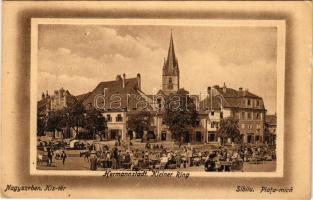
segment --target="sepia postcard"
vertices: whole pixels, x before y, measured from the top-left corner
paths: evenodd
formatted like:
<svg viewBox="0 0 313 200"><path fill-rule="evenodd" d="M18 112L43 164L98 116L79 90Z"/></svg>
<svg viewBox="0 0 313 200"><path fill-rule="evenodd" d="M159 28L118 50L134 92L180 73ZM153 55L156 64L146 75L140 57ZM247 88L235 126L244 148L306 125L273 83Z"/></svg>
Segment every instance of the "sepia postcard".
<svg viewBox="0 0 313 200"><path fill-rule="evenodd" d="M2 195L6 197L77 198L286 198L310 199L311 99L311 2L218 2L133 2L32 2L26 6L25 2L6 1L4 5L2 115L2 172L1 177Z"/></svg>

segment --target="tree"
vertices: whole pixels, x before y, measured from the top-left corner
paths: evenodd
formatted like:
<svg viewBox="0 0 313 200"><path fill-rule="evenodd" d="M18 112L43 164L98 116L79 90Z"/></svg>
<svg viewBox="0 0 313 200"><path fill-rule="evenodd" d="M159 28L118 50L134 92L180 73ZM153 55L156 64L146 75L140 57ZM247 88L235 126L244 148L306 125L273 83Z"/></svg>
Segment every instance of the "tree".
<svg viewBox="0 0 313 200"><path fill-rule="evenodd" d="M219 137L223 138L223 142L224 140L225 139L230 138L233 140L231 141L237 142L237 143L241 141L241 139L239 127L239 121L233 117L228 117L226 118L221 120L219 129L218 129L217 133ZM224 145L224 142L223 143Z"/></svg>
<svg viewBox="0 0 313 200"><path fill-rule="evenodd" d="M44 132L46 128L46 122L44 117L39 115L37 115L37 136L43 136L44 134Z"/></svg>
<svg viewBox="0 0 313 200"><path fill-rule="evenodd" d="M54 132L53 133L53 137L55 137L55 133L56 131L60 131L64 126L65 128L65 122L63 116L62 111L51 111L50 113L49 111L47 122L46 130Z"/></svg>
<svg viewBox="0 0 313 200"><path fill-rule="evenodd" d="M144 131L150 130L149 129L151 120L152 117L150 112L146 111L141 111L129 116L127 123L127 128L136 132L142 138Z"/></svg>
<svg viewBox="0 0 313 200"><path fill-rule="evenodd" d="M62 111L65 117L64 118L65 122L66 121L68 127L73 129L76 133L76 139L78 138L80 133L79 131L79 127L83 127L84 119L85 108L84 107L81 103L76 101L71 105L70 105L67 107Z"/></svg>
<svg viewBox="0 0 313 200"><path fill-rule="evenodd" d="M84 120L84 128L86 128L92 136L94 140L94 138L95 134L99 135L102 141L105 132L104 132L107 128L107 122L105 118L101 113L101 112L95 109L90 109L92 110L87 111Z"/></svg>
<svg viewBox="0 0 313 200"><path fill-rule="evenodd" d="M169 129L173 135L174 139L181 144L183 141L183 137L185 133L189 132L191 128L195 128L197 125L199 121L198 113L195 104L188 94L188 92L183 89L179 89L176 94L171 94L165 98L165 112L163 120L166 125L169 126Z"/></svg>

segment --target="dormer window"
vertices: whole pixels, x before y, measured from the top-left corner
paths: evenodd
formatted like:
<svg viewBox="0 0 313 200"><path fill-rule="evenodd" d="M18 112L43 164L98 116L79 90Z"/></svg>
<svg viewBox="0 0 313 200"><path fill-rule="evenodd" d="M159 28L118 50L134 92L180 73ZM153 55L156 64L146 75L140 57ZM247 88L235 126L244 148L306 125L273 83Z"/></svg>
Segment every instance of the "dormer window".
<svg viewBox="0 0 313 200"><path fill-rule="evenodd" d="M110 114L107 114L107 120L108 122L112 122L112 118Z"/></svg>

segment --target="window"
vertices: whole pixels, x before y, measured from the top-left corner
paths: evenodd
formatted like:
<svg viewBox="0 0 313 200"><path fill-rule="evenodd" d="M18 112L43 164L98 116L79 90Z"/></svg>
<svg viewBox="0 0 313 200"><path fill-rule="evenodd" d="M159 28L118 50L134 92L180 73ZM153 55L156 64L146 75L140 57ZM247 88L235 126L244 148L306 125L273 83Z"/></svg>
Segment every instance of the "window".
<svg viewBox="0 0 313 200"><path fill-rule="evenodd" d="M220 112L220 117L222 120L223 116L223 112Z"/></svg>
<svg viewBox="0 0 313 200"><path fill-rule="evenodd" d="M259 107L260 105L260 104L259 100L256 100L256 106Z"/></svg>
<svg viewBox="0 0 313 200"><path fill-rule="evenodd" d="M252 135L248 135L247 140L248 143L253 143L254 141L254 136Z"/></svg>
<svg viewBox="0 0 313 200"><path fill-rule="evenodd" d="M161 105L161 99L157 99L158 106L158 110L161 110L162 103Z"/></svg>
<svg viewBox="0 0 313 200"><path fill-rule="evenodd" d="M161 134L161 139L162 141L166 141L166 132L162 131Z"/></svg>
<svg viewBox="0 0 313 200"><path fill-rule="evenodd" d="M249 98L247 101L247 105L250 106L251 104L251 100Z"/></svg>
<svg viewBox="0 0 313 200"><path fill-rule="evenodd" d="M214 111L211 111L211 115L214 116Z"/></svg>
<svg viewBox="0 0 313 200"><path fill-rule="evenodd" d="M211 128L214 128L214 123L211 123Z"/></svg>
<svg viewBox="0 0 313 200"><path fill-rule="evenodd" d="M107 114L107 120L108 122L112 122L112 118L110 114Z"/></svg>
<svg viewBox="0 0 313 200"><path fill-rule="evenodd" d="M208 136L208 141L211 142L215 141L215 133L213 133L207 132L209 133Z"/></svg>
<svg viewBox="0 0 313 200"><path fill-rule="evenodd" d="M245 112L241 112L241 119L245 119Z"/></svg>
<svg viewBox="0 0 313 200"><path fill-rule="evenodd" d="M151 139L156 139L156 135L155 135L154 131L148 131L148 140Z"/></svg>
<svg viewBox="0 0 313 200"><path fill-rule="evenodd" d="M161 139L162 141L166 141L166 132L161 132Z"/></svg>
<svg viewBox="0 0 313 200"><path fill-rule="evenodd" d="M122 122L123 121L123 117L120 115L122 114L118 114L116 118L116 122Z"/></svg>
<svg viewBox="0 0 313 200"><path fill-rule="evenodd" d="M168 89L173 89L173 83L172 78L169 78L168 85Z"/></svg>
<svg viewBox="0 0 313 200"><path fill-rule="evenodd" d="M202 133L199 131L197 131L196 134L196 142L201 142L202 140Z"/></svg>
<svg viewBox="0 0 313 200"><path fill-rule="evenodd" d="M260 119L260 113L256 113L256 119Z"/></svg>

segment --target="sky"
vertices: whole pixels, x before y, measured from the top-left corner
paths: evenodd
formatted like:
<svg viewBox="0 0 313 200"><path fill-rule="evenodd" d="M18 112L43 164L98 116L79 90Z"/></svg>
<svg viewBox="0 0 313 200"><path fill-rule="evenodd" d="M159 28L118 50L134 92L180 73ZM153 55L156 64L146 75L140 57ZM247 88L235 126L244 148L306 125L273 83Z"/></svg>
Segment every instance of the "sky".
<svg viewBox="0 0 313 200"><path fill-rule="evenodd" d="M176 56L178 60L180 72L180 85L192 94L203 94L208 86L218 85L222 86L225 81L227 87L238 89L239 87L246 88L251 92L263 98L268 113L272 114L276 112L276 91L277 37L277 31L275 27L233 27L179 26L138 26L120 25L116 26L84 25L39 25L38 32L38 100L42 92L48 90L50 94L62 87L74 95L82 94L93 90L99 82L114 80L117 74L125 73L127 78L136 77L137 72L141 74L142 88L146 94L152 94L155 87L157 91L161 86L162 70L164 59L167 55L171 30L172 30Z"/></svg>

